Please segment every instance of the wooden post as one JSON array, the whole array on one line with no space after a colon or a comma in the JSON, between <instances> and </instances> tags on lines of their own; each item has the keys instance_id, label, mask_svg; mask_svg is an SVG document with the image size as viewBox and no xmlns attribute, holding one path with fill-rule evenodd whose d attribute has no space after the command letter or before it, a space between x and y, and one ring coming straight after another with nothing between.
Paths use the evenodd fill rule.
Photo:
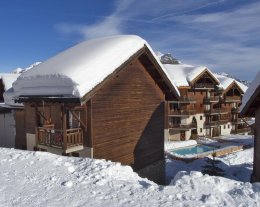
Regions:
<instances>
[{"instance_id":1,"label":"wooden post","mask_svg":"<svg viewBox=\"0 0 260 207\"><path fill-rule=\"evenodd\" d=\"M67 128L67 120L66 115L67 117L66 110L64 103L62 105L62 121L63 137L63 150L65 151L67 148L67 136L66 132Z\"/></svg>"},{"instance_id":2,"label":"wooden post","mask_svg":"<svg viewBox=\"0 0 260 207\"><path fill-rule=\"evenodd\" d=\"M169 107L168 109L169 105L168 101L165 100L164 105L165 113L164 111L165 116L165 120L164 129L168 129L169 127L169 117L168 119L169 115L168 112L169 114Z\"/></svg>"},{"instance_id":3,"label":"wooden post","mask_svg":"<svg viewBox=\"0 0 260 207\"><path fill-rule=\"evenodd\" d=\"M92 99L90 99L87 103L87 136L88 134L87 146L92 148L93 146L93 124L92 117L93 119L92 110Z\"/></svg>"}]
</instances>

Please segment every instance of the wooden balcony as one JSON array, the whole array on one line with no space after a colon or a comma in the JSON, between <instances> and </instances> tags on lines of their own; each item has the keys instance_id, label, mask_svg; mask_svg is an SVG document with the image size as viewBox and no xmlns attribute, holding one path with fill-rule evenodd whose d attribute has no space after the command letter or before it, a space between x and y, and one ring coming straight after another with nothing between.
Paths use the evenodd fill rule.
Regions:
<instances>
[{"instance_id":1,"label":"wooden balcony","mask_svg":"<svg viewBox=\"0 0 260 207\"><path fill-rule=\"evenodd\" d=\"M196 83L195 85L194 83L194 88L197 89L215 89L215 85L214 84L206 83Z\"/></svg>"},{"instance_id":2,"label":"wooden balcony","mask_svg":"<svg viewBox=\"0 0 260 207\"><path fill-rule=\"evenodd\" d=\"M223 114L228 113L228 110L224 108L219 108L221 109L208 109L204 110L204 113L207 115L212 115Z\"/></svg>"},{"instance_id":3,"label":"wooden balcony","mask_svg":"<svg viewBox=\"0 0 260 207\"><path fill-rule=\"evenodd\" d=\"M219 119L221 120L217 120L205 121L204 126L207 127L212 127L221 125L229 123L228 122L228 120L226 119Z\"/></svg>"},{"instance_id":4,"label":"wooden balcony","mask_svg":"<svg viewBox=\"0 0 260 207\"><path fill-rule=\"evenodd\" d=\"M169 116L175 117L182 116L188 116L193 115L197 113L196 110L170 110L169 112Z\"/></svg>"},{"instance_id":5,"label":"wooden balcony","mask_svg":"<svg viewBox=\"0 0 260 207\"><path fill-rule=\"evenodd\" d=\"M181 95L178 100L174 101L168 101L168 103L196 103L196 100L194 96L183 96Z\"/></svg>"},{"instance_id":6,"label":"wooden balcony","mask_svg":"<svg viewBox=\"0 0 260 207\"><path fill-rule=\"evenodd\" d=\"M205 97L203 100L204 103L215 103L219 102L219 97L217 96L213 96L209 97Z\"/></svg>"},{"instance_id":7,"label":"wooden balcony","mask_svg":"<svg viewBox=\"0 0 260 207\"><path fill-rule=\"evenodd\" d=\"M66 131L55 129L54 128L54 127L47 126L49 127L44 126L46 127L39 127L36 129L37 133L37 147L46 149L46 147L48 148L52 148L63 152L64 153L69 153L81 150L83 149L83 132L81 128L76 128L70 129L64 130Z\"/></svg>"},{"instance_id":8,"label":"wooden balcony","mask_svg":"<svg viewBox=\"0 0 260 207\"><path fill-rule=\"evenodd\" d=\"M224 102L227 102L225 103L230 102L241 102L241 97L239 96L225 96L224 98Z\"/></svg>"},{"instance_id":9,"label":"wooden balcony","mask_svg":"<svg viewBox=\"0 0 260 207\"><path fill-rule=\"evenodd\" d=\"M169 129L181 130L185 130L196 129L197 127L195 123L184 124L184 123L179 124L169 123Z\"/></svg>"},{"instance_id":10,"label":"wooden balcony","mask_svg":"<svg viewBox=\"0 0 260 207\"><path fill-rule=\"evenodd\" d=\"M220 124L219 121L205 121L204 126L207 127L211 127L218 126Z\"/></svg>"}]
</instances>

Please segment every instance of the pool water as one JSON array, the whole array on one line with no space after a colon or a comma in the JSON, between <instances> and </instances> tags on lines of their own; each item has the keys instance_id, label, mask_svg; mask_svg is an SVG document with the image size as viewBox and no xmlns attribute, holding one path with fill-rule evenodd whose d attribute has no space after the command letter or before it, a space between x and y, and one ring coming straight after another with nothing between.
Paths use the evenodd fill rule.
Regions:
<instances>
[{"instance_id":1,"label":"pool water","mask_svg":"<svg viewBox=\"0 0 260 207\"><path fill-rule=\"evenodd\" d=\"M194 145L196 146L192 146L179 149L173 150L172 149L171 153L182 155L198 154L202 153L215 150L217 149L217 147L202 145Z\"/></svg>"}]
</instances>

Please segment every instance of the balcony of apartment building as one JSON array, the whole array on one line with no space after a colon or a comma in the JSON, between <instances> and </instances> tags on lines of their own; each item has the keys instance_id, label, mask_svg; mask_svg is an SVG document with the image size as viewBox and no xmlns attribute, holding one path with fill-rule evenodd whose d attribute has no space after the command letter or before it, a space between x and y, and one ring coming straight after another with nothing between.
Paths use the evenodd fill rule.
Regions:
<instances>
[{"instance_id":1,"label":"balcony of apartment building","mask_svg":"<svg viewBox=\"0 0 260 207\"><path fill-rule=\"evenodd\" d=\"M220 118L218 119L206 120L204 124L205 128L214 127L216 127L220 125L227 124L229 120L226 118Z\"/></svg>"},{"instance_id":2,"label":"balcony of apartment building","mask_svg":"<svg viewBox=\"0 0 260 207\"><path fill-rule=\"evenodd\" d=\"M194 95L188 95L190 96L186 95L181 95L178 100L174 101L170 101L168 102L169 104L180 103L187 104L196 103L196 100Z\"/></svg>"},{"instance_id":3,"label":"balcony of apartment building","mask_svg":"<svg viewBox=\"0 0 260 207\"><path fill-rule=\"evenodd\" d=\"M194 89L200 90L203 89L212 89L210 90L215 89L215 85L213 83L209 82L201 82L199 83L195 83L194 85Z\"/></svg>"},{"instance_id":4,"label":"balcony of apartment building","mask_svg":"<svg viewBox=\"0 0 260 207\"><path fill-rule=\"evenodd\" d=\"M174 116L177 117L186 116L190 116L196 114L197 112L196 110L182 109L173 109L169 110L169 111L168 115L174 117Z\"/></svg>"},{"instance_id":5,"label":"balcony of apartment building","mask_svg":"<svg viewBox=\"0 0 260 207\"><path fill-rule=\"evenodd\" d=\"M228 109L222 108L215 108L211 109L213 108L207 108L209 109L205 109L204 112L205 115L212 115L225 114L229 113Z\"/></svg>"},{"instance_id":6,"label":"balcony of apartment building","mask_svg":"<svg viewBox=\"0 0 260 207\"><path fill-rule=\"evenodd\" d=\"M219 101L219 96L208 96L204 98L203 101L204 104L214 103L218 103Z\"/></svg>"},{"instance_id":7,"label":"balcony of apartment building","mask_svg":"<svg viewBox=\"0 0 260 207\"><path fill-rule=\"evenodd\" d=\"M237 102L241 102L241 96L224 96L223 100L224 100L225 103Z\"/></svg>"},{"instance_id":8,"label":"balcony of apartment building","mask_svg":"<svg viewBox=\"0 0 260 207\"><path fill-rule=\"evenodd\" d=\"M197 127L196 123L174 123L170 122L169 125L169 129L171 129L183 131L192 129L196 129Z\"/></svg>"},{"instance_id":9,"label":"balcony of apartment building","mask_svg":"<svg viewBox=\"0 0 260 207\"><path fill-rule=\"evenodd\" d=\"M196 114L197 112L196 110L191 107L193 106L189 106L189 104L178 103L178 102L173 101L169 101L168 104L168 116L173 117L189 116L192 115Z\"/></svg>"}]
</instances>

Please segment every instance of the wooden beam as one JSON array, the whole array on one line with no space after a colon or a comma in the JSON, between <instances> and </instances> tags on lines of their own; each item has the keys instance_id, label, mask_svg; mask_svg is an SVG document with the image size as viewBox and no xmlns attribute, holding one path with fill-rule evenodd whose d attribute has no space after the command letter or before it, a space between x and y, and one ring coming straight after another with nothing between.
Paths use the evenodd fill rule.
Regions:
<instances>
[{"instance_id":1,"label":"wooden beam","mask_svg":"<svg viewBox=\"0 0 260 207\"><path fill-rule=\"evenodd\" d=\"M92 105L92 99L90 99L87 103L87 122L88 134L87 132L88 136L87 136L88 138L88 142L87 140L88 147L93 147L93 120Z\"/></svg>"},{"instance_id":2,"label":"wooden beam","mask_svg":"<svg viewBox=\"0 0 260 207\"><path fill-rule=\"evenodd\" d=\"M68 109L71 113L74 118L78 120L76 121L79 121L84 128L85 129L87 129L87 127L83 121L79 118L75 112L70 109Z\"/></svg>"},{"instance_id":3,"label":"wooden beam","mask_svg":"<svg viewBox=\"0 0 260 207\"><path fill-rule=\"evenodd\" d=\"M62 121L63 137L63 150L66 151L67 147L67 136L66 132L67 128L67 118L66 118L67 116L64 104L62 104Z\"/></svg>"}]
</instances>

